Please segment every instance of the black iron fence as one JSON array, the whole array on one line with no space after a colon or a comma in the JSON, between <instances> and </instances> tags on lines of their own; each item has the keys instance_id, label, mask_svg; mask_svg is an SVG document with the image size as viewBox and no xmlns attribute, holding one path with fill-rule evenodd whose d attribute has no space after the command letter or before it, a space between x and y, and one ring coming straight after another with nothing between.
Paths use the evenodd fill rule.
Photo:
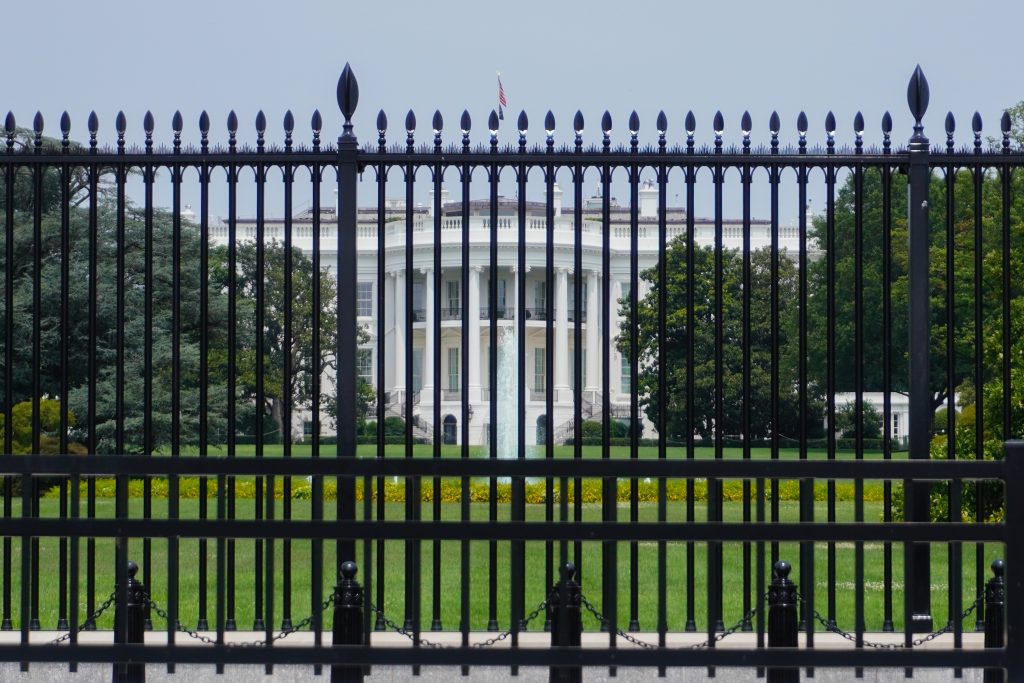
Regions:
<instances>
[{"instance_id":1,"label":"black iron fence","mask_svg":"<svg viewBox=\"0 0 1024 683\"><path fill-rule=\"evenodd\" d=\"M1005 647L962 649L965 607L984 628L986 567L993 553L1006 557L1009 601L1021 587L1022 475L1020 437L1020 233L1015 211L1023 156L1009 115L989 148L975 115L972 147L957 149L953 115L946 117L947 144L933 148L922 130L929 89L918 69L907 97L916 124L908 147L894 147L886 114L881 148L865 148L863 117L854 118L854 147L839 149L831 113L823 147L809 146L807 117L799 116L795 148L780 144L781 122L771 115L769 144L754 148L751 116L743 114L741 146L725 147L723 116L715 116L713 144L697 145L694 116L686 116L683 144L670 143L667 116L658 116L656 144L640 146L640 119L630 116L628 145L612 147L612 117L602 116L600 144L585 146L583 115L576 113L571 145L556 144L555 116L547 114L543 144L528 146L529 120L519 115L517 144L499 145L500 119L491 112L488 142L473 146L469 112L460 117L461 144L444 145L441 113L433 115L433 144L417 145L415 115L406 116L404 145L389 145L387 117L377 116L377 145L358 146L352 123L359 90L347 66L337 87L344 128L336 147L321 143L322 117L313 113L311 146L295 144L292 113L284 119L284 146L268 145L261 113L254 148L239 145L237 116L229 115L227 147L210 144L210 117L201 115L199 146L184 144L182 117L174 116L171 148L154 144L155 121L147 114L143 148L126 145L127 121L119 115L114 148L100 148L95 114L85 144L73 143L67 114L58 140L46 138L41 114L26 131L8 114L0 170L4 184L3 627L21 632L0 648L6 660L349 664L430 664L722 666L926 666L1024 668L1021 626L1007 610ZM558 567L572 560L607 647L521 647L523 631L553 627L545 605ZM130 607L128 557L140 558L147 599L162 612L167 644L130 644L122 618L114 645L80 644L78 630L103 626L97 603L116 582L115 603ZM795 561L805 648L764 650L766 580L783 553ZM324 613L344 560L363 566L361 646L326 647ZM832 631L846 623L854 648L817 647L815 615ZM714 647L735 617L755 647L723 654ZM864 649L866 630L904 631L903 650ZM471 647L473 632L504 631L514 647L485 653ZM372 634L390 625L411 636L412 649L371 646ZM251 625L269 646L230 649L226 634ZM459 648L428 648L420 633L455 627ZM954 647L917 651L914 633L950 632ZM269 647L298 625L314 632L309 647ZM68 630L66 647L30 644L32 630ZM674 647L667 635L700 630L708 636L705 648ZM510 342L499 336L499 287L513 323ZM178 646L179 627L209 642L209 649ZM322 184L337 181L338 209L323 207ZM766 198L768 222L752 219L755 190ZM558 177L572 185L573 206L562 213ZM784 225L782 205L791 186L796 225ZM570 419L573 445L560 447L552 436ZM616 648L645 630L655 647ZM352 360L371 360L373 383L362 382ZM443 396L457 386L460 410L443 413ZM698 218L698 192L707 186L711 216ZM443 306L444 284L461 293L457 309ZM618 207L612 184L625 181L630 202ZM444 202L446 177L459 186L459 201ZM824 214L810 213L812 191L824 193ZM730 175L739 176L738 202L726 201ZM158 188L169 190L170 210L155 207ZM376 406L376 427L361 425L368 404ZM359 447L359 432L376 429L376 443ZM386 396L402 396L403 409L389 415ZM360 211L359 194L371 190L375 208ZM682 191L683 206L668 205L672 183ZM473 204L473 180L486 190L487 201ZM414 201L424 187L432 199L426 211ZM198 195L198 213L182 205L189 192ZM309 200L307 219L295 213L296 199ZM594 179L601 191L587 199L583 184ZM512 247L497 231L518 228ZM505 276L514 278L514 296L505 299ZM909 457L894 447L908 434ZM544 386L542 413L531 399Z\"/></svg>"}]
</instances>

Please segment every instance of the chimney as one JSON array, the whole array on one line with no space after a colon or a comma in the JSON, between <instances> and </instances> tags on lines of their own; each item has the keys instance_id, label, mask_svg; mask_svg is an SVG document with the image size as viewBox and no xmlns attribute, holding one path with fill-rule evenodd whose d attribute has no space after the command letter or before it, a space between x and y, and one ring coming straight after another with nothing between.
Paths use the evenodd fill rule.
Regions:
<instances>
[{"instance_id":1,"label":"chimney","mask_svg":"<svg viewBox=\"0 0 1024 683\"><path fill-rule=\"evenodd\" d=\"M646 180L638 191L639 199L639 216L646 218L656 218L658 214L658 192L651 180Z\"/></svg>"},{"instance_id":2,"label":"chimney","mask_svg":"<svg viewBox=\"0 0 1024 683\"><path fill-rule=\"evenodd\" d=\"M564 194L556 182L553 189L553 200L554 216L561 216L562 202L562 195Z\"/></svg>"}]
</instances>

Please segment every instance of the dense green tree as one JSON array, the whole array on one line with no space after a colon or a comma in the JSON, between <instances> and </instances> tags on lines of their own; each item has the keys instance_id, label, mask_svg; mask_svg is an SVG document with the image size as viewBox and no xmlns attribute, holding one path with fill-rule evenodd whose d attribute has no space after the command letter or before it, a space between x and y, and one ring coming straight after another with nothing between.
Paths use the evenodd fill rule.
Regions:
<instances>
[{"instance_id":1,"label":"dense green tree","mask_svg":"<svg viewBox=\"0 0 1024 683\"><path fill-rule=\"evenodd\" d=\"M800 433L802 421L813 435L820 431L821 388L813 384L807 387L809 409L802 417L799 412L797 317L797 272L795 264L786 254L779 259L777 277L773 277L770 251L764 248L750 253L751 273L750 340L743 340L743 256L739 251L725 249L722 254L723 362L723 384L724 434L732 436L743 435L743 410L746 402L750 410L750 438L765 438L775 434L788 437ZM661 424L663 410L668 440L683 441L690 432L706 439L714 435L715 399L715 259L712 247L694 247L694 327L692 340L687 331L687 242L679 237L665 250L667 283L660 283L657 266L640 274L651 287L640 301L636 322L638 333L640 370L637 391L642 409L655 425ZM778 404L779 424L771 424L771 358L773 342L770 295L773 278L778 286L779 328L774 338L779 350ZM667 403L663 407L658 400L659 298L666 297L666 329ZM686 349L692 345L694 357L694 424L687 425L686 386ZM628 302L620 302L623 320L617 345L621 353L629 354L629 332L634 322ZM745 402L743 392L743 343L750 342L752 395Z\"/></svg>"}]
</instances>

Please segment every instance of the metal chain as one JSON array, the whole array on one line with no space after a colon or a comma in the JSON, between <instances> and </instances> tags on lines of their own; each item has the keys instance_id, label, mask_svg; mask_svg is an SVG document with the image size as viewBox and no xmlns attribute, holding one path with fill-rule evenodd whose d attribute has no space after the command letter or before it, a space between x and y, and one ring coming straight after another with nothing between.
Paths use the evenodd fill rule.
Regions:
<instances>
[{"instance_id":1,"label":"metal chain","mask_svg":"<svg viewBox=\"0 0 1024 683\"><path fill-rule=\"evenodd\" d=\"M482 648L489 647L508 638L513 631L510 629L498 635L481 642L472 644L471 647ZM520 630L538 617L541 612L545 611L548 605L546 600L540 603L527 617L520 626Z\"/></svg>"},{"instance_id":2,"label":"metal chain","mask_svg":"<svg viewBox=\"0 0 1024 683\"><path fill-rule=\"evenodd\" d=\"M691 649L701 649L709 646L711 642L718 642L733 634L751 621L760 607L754 606L736 624L710 639L690 646ZM633 644L646 649L655 649L660 646L636 638L620 628L616 628L616 635ZM584 607L602 624L606 623L605 618L586 597L581 595L581 600Z\"/></svg>"},{"instance_id":3,"label":"metal chain","mask_svg":"<svg viewBox=\"0 0 1024 683\"><path fill-rule=\"evenodd\" d=\"M816 610L812 610L815 620L819 622L826 631L836 634L851 642L857 643L856 636L839 628L827 620ZM943 628L916 639L912 640L912 647L917 647L929 642L941 636L954 631L954 627L948 624ZM891 650L907 648L906 643L877 643L861 639L862 645L869 648ZM984 598L980 596L961 614L960 621L971 615L980 605ZM800 602L807 603L801 593L796 593Z\"/></svg>"},{"instance_id":4,"label":"metal chain","mask_svg":"<svg viewBox=\"0 0 1024 683\"><path fill-rule=\"evenodd\" d=\"M268 639L248 642L227 642L223 644L228 647L249 648L255 648L267 646L309 626L312 622L317 612L305 618L289 629L283 630ZM214 645L218 644L216 639L201 634L197 631L183 627L179 622L176 626L176 630L187 635L193 639L206 644ZM147 596L148 605L162 619L169 622L169 616L167 612L160 608L158 604ZM323 602L320 609L320 613L326 611L335 601L337 595L333 594Z\"/></svg>"},{"instance_id":5,"label":"metal chain","mask_svg":"<svg viewBox=\"0 0 1024 683\"><path fill-rule=\"evenodd\" d=\"M91 625L94 625L96 620L116 601L116 591L111 593L109 597L78 627L77 632L80 633L85 630ZM70 631L53 640L49 644L58 644L71 638L72 632Z\"/></svg>"}]
</instances>

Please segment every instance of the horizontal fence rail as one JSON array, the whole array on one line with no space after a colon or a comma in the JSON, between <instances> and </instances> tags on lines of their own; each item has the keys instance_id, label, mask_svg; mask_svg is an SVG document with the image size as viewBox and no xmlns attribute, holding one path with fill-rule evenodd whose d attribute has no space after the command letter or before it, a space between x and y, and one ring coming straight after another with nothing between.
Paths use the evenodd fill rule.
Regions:
<instances>
[{"instance_id":1,"label":"horizontal fence rail","mask_svg":"<svg viewBox=\"0 0 1024 683\"><path fill-rule=\"evenodd\" d=\"M552 666L552 680L578 680L579 666L767 667L769 680L791 680L798 666L987 668L987 681L1024 676L1024 626L1013 603L1022 586L1024 507L1020 366L1024 357L1022 230L1024 123L1005 113L992 139L976 113L963 146L951 112L935 145L924 134L929 88L919 67L907 87L913 135L894 145L891 116L881 119L881 145L866 145L864 117L854 116L851 147L830 112L820 138L800 113L793 145L776 113L762 142L746 112L733 145L720 112L704 142L691 112L679 129L661 112L648 145L635 112L619 145L607 111L592 134L579 111L566 129L548 112L538 139L524 111L512 126L492 110L481 137L464 111L451 144L442 114L434 112L426 141L411 110L395 135L383 110L361 144L353 126L359 87L348 65L337 84L342 133L332 144L316 111L307 142L288 111L281 142L268 140L266 116L257 115L252 144L231 111L224 145L203 111L197 145L176 113L168 146L147 113L142 146L129 142L127 117L116 117L114 146L103 146L95 113L78 143L68 113L61 117L59 138L48 137L41 113L24 129L8 113L0 140L3 258L0 660L23 662L115 662L115 674L138 680L138 663L238 663L330 665L337 680L362 680L365 665L431 665ZM114 644L82 643L79 631L113 629ZM382 646L382 630L408 637L412 648ZM259 632L261 649L230 646L247 631ZM272 647L304 629L313 633L301 646ZM825 633L849 639L850 649L821 646ZM36 644L47 629L59 630L60 648ZM963 646L972 631L985 632L983 651ZM715 644L729 636L746 642L725 652ZM870 637L901 632L880 649ZM551 648L527 639L551 631ZM916 650L943 636L952 646ZM580 647L580 629L601 634Z\"/></svg>"}]
</instances>

